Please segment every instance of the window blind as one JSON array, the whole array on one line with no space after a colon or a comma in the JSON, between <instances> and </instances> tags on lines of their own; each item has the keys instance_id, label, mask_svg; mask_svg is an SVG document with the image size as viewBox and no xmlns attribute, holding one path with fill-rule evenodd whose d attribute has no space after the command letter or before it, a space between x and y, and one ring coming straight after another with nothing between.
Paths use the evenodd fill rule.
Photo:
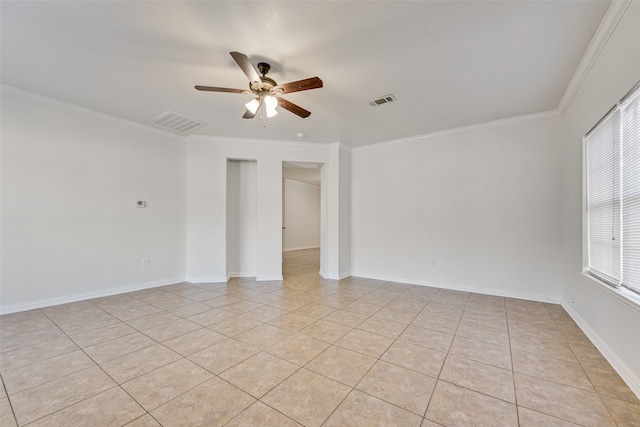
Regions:
<instances>
[{"instance_id":1,"label":"window blind","mask_svg":"<svg viewBox=\"0 0 640 427\"><path fill-rule=\"evenodd\" d=\"M623 286L640 293L640 83L602 119L594 127L585 137L586 194L588 261L587 272L616 287Z\"/></svg>"},{"instance_id":2,"label":"window blind","mask_svg":"<svg viewBox=\"0 0 640 427\"><path fill-rule=\"evenodd\" d=\"M639 292L640 292L640 89L636 89L621 105L621 160L622 220L622 285Z\"/></svg>"},{"instance_id":3,"label":"window blind","mask_svg":"<svg viewBox=\"0 0 640 427\"><path fill-rule=\"evenodd\" d=\"M587 202L588 242L588 269L590 273L612 285L618 286L621 280L620 233L620 130L619 109L615 108L586 136Z\"/></svg>"}]
</instances>

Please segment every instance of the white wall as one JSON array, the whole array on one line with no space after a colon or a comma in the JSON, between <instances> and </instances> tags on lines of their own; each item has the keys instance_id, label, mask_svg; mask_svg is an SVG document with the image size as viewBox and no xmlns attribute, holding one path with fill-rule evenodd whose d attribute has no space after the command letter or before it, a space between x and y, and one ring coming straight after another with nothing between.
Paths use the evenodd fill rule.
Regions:
<instances>
[{"instance_id":1,"label":"white wall","mask_svg":"<svg viewBox=\"0 0 640 427\"><path fill-rule=\"evenodd\" d=\"M41 97L2 90L1 231L1 310L7 312L185 280L186 188L186 146L183 141L164 134L149 132L97 114L83 113L81 109L51 102ZM147 208L141 210L134 205L137 200L147 200ZM142 268L142 258L151 258L151 267Z\"/></svg>"},{"instance_id":2,"label":"white wall","mask_svg":"<svg viewBox=\"0 0 640 427\"><path fill-rule=\"evenodd\" d=\"M227 186L226 165L227 159L249 159L257 161L257 213L256 272L257 280L282 280L282 162L310 162L323 164L321 192L323 200L322 237L321 270L324 266L325 277L337 278L340 253L338 233L340 219L338 167L335 160L329 155L329 151L338 144L304 144L283 142L253 141L203 137L189 137L188 142L188 186L187 277L190 282L223 282L227 280L226 241L226 210Z\"/></svg>"},{"instance_id":3,"label":"white wall","mask_svg":"<svg viewBox=\"0 0 640 427\"><path fill-rule=\"evenodd\" d=\"M340 238L339 245L340 249L339 268L339 277L344 278L351 275L351 206L352 170L351 166L352 162L352 157L351 150L345 149L345 146L339 146L339 196L340 212L339 216L340 224Z\"/></svg>"},{"instance_id":4,"label":"white wall","mask_svg":"<svg viewBox=\"0 0 640 427\"><path fill-rule=\"evenodd\" d=\"M227 230L226 234L227 248L227 277L256 277L257 265L257 255L256 251L257 245L257 235L256 231L257 217L257 163L253 161L246 161L228 160L227 165Z\"/></svg>"},{"instance_id":5,"label":"white wall","mask_svg":"<svg viewBox=\"0 0 640 427\"><path fill-rule=\"evenodd\" d=\"M417 139L406 142L374 146L352 150L352 219L351 262L353 275L544 301L559 302L561 293L560 188L560 150L558 145L559 117L534 120L515 120L476 129Z\"/></svg>"},{"instance_id":6,"label":"white wall","mask_svg":"<svg viewBox=\"0 0 640 427\"><path fill-rule=\"evenodd\" d=\"M561 143L564 151L563 215L563 242L564 246L563 263L563 305L581 326L639 397L640 395L640 304L627 303L608 287L600 285L582 274L583 266L583 205L582 136L640 79L640 2L632 2L587 75L565 113ZM575 297L575 305L571 306L571 299Z\"/></svg>"},{"instance_id":7,"label":"white wall","mask_svg":"<svg viewBox=\"0 0 640 427\"><path fill-rule=\"evenodd\" d=\"M284 243L283 250L287 251L303 249L316 248L320 247L320 225L321 201L320 186L301 182L289 179L284 179L284 226L286 226L284 234Z\"/></svg>"}]
</instances>

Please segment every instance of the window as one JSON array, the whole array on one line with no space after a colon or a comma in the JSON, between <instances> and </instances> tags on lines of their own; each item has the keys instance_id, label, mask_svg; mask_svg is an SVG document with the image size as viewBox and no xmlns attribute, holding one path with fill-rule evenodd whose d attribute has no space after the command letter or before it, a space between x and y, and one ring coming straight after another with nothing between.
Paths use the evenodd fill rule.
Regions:
<instances>
[{"instance_id":1,"label":"window","mask_svg":"<svg viewBox=\"0 0 640 427\"><path fill-rule=\"evenodd\" d=\"M640 293L640 83L600 120L584 138L586 158L586 198L588 245L588 273L615 287L623 286Z\"/></svg>"}]
</instances>

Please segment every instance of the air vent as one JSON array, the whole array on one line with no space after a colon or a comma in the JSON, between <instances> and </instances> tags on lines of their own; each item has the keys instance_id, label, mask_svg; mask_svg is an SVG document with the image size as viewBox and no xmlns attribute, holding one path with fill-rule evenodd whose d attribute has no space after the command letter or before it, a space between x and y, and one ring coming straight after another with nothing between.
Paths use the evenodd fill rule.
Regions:
<instances>
[{"instance_id":1,"label":"air vent","mask_svg":"<svg viewBox=\"0 0 640 427\"><path fill-rule=\"evenodd\" d=\"M206 125L206 123L191 119L169 111L168 111L153 119L152 123L156 124L184 133L188 132Z\"/></svg>"},{"instance_id":2,"label":"air vent","mask_svg":"<svg viewBox=\"0 0 640 427\"><path fill-rule=\"evenodd\" d=\"M369 102L369 106L375 107L393 102L397 101L397 100L394 95L390 94L382 97Z\"/></svg>"}]
</instances>

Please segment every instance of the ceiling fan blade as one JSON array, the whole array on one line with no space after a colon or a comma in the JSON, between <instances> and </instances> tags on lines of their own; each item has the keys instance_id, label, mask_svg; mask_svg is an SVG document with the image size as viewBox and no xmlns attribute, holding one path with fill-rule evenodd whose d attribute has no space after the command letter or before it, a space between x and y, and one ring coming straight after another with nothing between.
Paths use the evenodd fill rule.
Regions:
<instances>
[{"instance_id":1,"label":"ceiling fan blade","mask_svg":"<svg viewBox=\"0 0 640 427\"><path fill-rule=\"evenodd\" d=\"M245 119L251 119L255 117L255 113L253 113L249 110L247 109L245 113L242 118Z\"/></svg>"},{"instance_id":2,"label":"ceiling fan blade","mask_svg":"<svg viewBox=\"0 0 640 427\"><path fill-rule=\"evenodd\" d=\"M225 88L217 87L203 86L197 85L196 84L195 89L201 91L223 92L232 93L245 93L249 94L253 93L248 90L244 89L239 89Z\"/></svg>"},{"instance_id":3,"label":"ceiling fan blade","mask_svg":"<svg viewBox=\"0 0 640 427\"><path fill-rule=\"evenodd\" d=\"M317 77L314 77L306 79L292 82L276 86L273 90L280 93L286 94L294 92L308 90L323 87L323 83L321 79Z\"/></svg>"},{"instance_id":4,"label":"ceiling fan blade","mask_svg":"<svg viewBox=\"0 0 640 427\"><path fill-rule=\"evenodd\" d=\"M257 86L262 87L262 81L249 59L246 55L239 52L229 52L238 65L249 79L252 84Z\"/></svg>"},{"instance_id":5,"label":"ceiling fan blade","mask_svg":"<svg viewBox=\"0 0 640 427\"><path fill-rule=\"evenodd\" d=\"M283 98L277 97L279 106L301 117L301 118L305 118L311 115L311 113L303 108Z\"/></svg>"}]
</instances>

